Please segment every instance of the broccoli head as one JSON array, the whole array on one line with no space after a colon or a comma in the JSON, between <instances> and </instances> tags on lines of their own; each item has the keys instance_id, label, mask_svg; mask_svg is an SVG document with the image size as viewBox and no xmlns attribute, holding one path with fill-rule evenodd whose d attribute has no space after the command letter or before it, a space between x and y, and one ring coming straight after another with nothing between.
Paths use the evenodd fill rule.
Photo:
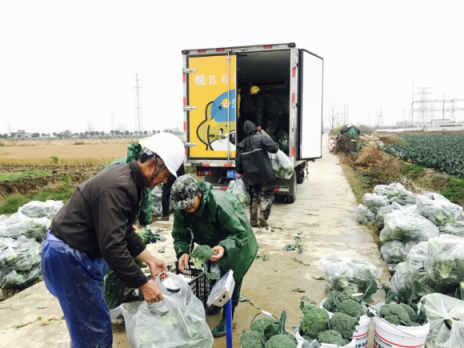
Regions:
<instances>
[{"instance_id":1,"label":"broccoli head","mask_svg":"<svg viewBox=\"0 0 464 348\"><path fill-rule=\"evenodd\" d=\"M349 279L346 277L340 277L336 279L335 280L335 286L341 289L344 289L348 287L349 285Z\"/></svg>"},{"instance_id":2,"label":"broccoli head","mask_svg":"<svg viewBox=\"0 0 464 348\"><path fill-rule=\"evenodd\" d=\"M348 344L349 342L343 338L341 334L338 332L334 330L325 330L327 331L320 332L318 335L317 339L320 343L333 344L339 346L344 346Z\"/></svg>"},{"instance_id":3,"label":"broccoli head","mask_svg":"<svg viewBox=\"0 0 464 348\"><path fill-rule=\"evenodd\" d=\"M269 317L264 317L255 321L252 326L252 331L257 331L263 334L264 334L264 330L269 326L275 324L275 320Z\"/></svg>"},{"instance_id":4,"label":"broccoli head","mask_svg":"<svg viewBox=\"0 0 464 348\"><path fill-rule=\"evenodd\" d=\"M347 314L353 317L359 318L363 315L363 311L362 307L360 303L356 301L351 299L349 299L342 301L337 307L337 312L339 312Z\"/></svg>"},{"instance_id":5,"label":"broccoli head","mask_svg":"<svg viewBox=\"0 0 464 348\"><path fill-rule=\"evenodd\" d=\"M418 326L418 324L412 322L409 315L407 310L403 306L399 304L386 304L381 307L380 313L381 317L390 323L395 325L414 326Z\"/></svg>"},{"instance_id":6,"label":"broccoli head","mask_svg":"<svg viewBox=\"0 0 464 348\"><path fill-rule=\"evenodd\" d=\"M307 304L309 305L304 305L301 309L302 313L305 315L314 309L318 308L317 307L311 304Z\"/></svg>"},{"instance_id":7,"label":"broccoli head","mask_svg":"<svg viewBox=\"0 0 464 348\"><path fill-rule=\"evenodd\" d=\"M332 313L336 311L337 306L336 306L334 297L333 296L329 296L324 302L323 307L324 308L328 311Z\"/></svg>"},{"instance_id":8,"label":"broccoli head","mask_svg":"<svg viewBox=\"0 0 464 348\"><path fill-rule=\"evenodd\" d=\"M280 334L278 335L272 336L270 340L266 342L265 347L266 348L297 348L297 345L288 335L284 334Z\"/></svg>"},{"instance_id":9,"label":"broccoli head","mask_svg":"<svg viewBox=\"0 0 464 348\"><path fill-rule=\"evenodd\" d=\"M191 256L192 260L194 264L197 269L201 269L203 264L212 256L216 254L214 250L212 250L212 248L207 245L198 245L192 253Z\"/></svg>"},{"instance_id":10,"label":"broccoli head","mask_svg":"<svg viewBox=\"0 0 464 348\"><path fill-rule=\"evenodd\" d=\"M358 292L357 288L355 287L348 287L341 292L336 295L337 301L339 302L350 299L353 300L353 296L352 295Z\"/></svg>"},{"instance_id":11,"label":"broccoli head","mask_svg":"<svg viewBox=\"0 0 464 348\"><path fill-rule=\"evenodd\" d=\"M349 339L353 338L353 334L356 330L356 327L358 323L358 319L341 312L336 312L330 320L331 329L336 331L340 333L344 338Z\"/></svg>"},{"instance_id":12,"label":"broccoli head","mask_svg":"<svg viewBox=\"0 0 464 348\"><path fill-rule=\"evenodd\" d=\"M416 322L417 318L417 314L415 310L413 308L406 304L400 304L406 311L408 314L412 322Z\"/></svg>"},{"instance_id":13,"label":"broccoli head","mask_svg":"<svg viewBox=\"0 0 464 348\"><path fill-rule=\"evenodd\" d=\"M249 331L243 333L240 338L240 344L242 348L262 348L263 346L262 341L266 341L264 336L261 332L255 331Z\"/></svg>"},{"instance_id":14,"label":"broccoli head","mask_svg":"<svg viewBox=\"0 0 464 348\"><path fill-rule=\"evenodd\" d=\"M309 337L313 339L316 339L319 333L328 329L329 317L328 313L324 309L320 308L316 308L306 313L304 317L300 324L300 329L303 336Z\"/></svg>"}]
</instances>

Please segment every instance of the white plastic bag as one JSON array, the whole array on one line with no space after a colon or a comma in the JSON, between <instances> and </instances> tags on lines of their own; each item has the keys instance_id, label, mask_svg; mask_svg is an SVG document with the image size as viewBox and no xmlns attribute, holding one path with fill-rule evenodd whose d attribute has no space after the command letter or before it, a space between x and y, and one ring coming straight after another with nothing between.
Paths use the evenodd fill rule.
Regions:
<instances>
[{"instance_id":1,"label":"white plastic bag","mask_svg":"<svg viewBox=\"0 0 464 348\"><path fill-rule=\"evenodd\" d=\"M18 209L18 213L19 212L26 216L30 218L40 218L45 217L49 219L52 219L64 205L62 201L49 200L45 202L36 201L32 201L24 205Z\"/></svg>"},{"instance_id":2,"label":"white plastic bag","mask_svg":"<svg viewBox=\"0 0 464 348\"><path fill-rule=\"evenodd\" d=\"M356 209L356 213L357 221L362 224L366 225L371 222L374 222L376 218L376 214L360 203Z\"/></svg>"},{"instance_id":3,"label":"white plastic bag","mask_svg":"<svg viewBox=\"0 0 464 348\"><path fill-rule=\"evenodd\" d=\"M236 180L231 180L228 187L227 192L228 192L235 196L242 205L243 206L249 206L251 201L250 195L244 182L241 178Z\"/></svg>"},{"instance_id":4,"label":"white plastic bag","mask_svg":"<svg viewBox=\"0 0 464 348\"><path fill-rule=\"evenodd\" d=\"M294 173L293 164L289 157L282 151L278 149L278 152L274 154L272 153L268 153L269 157L271 161L272 167L275 173L277 178L290 179Z\"/></svg>"},{"instance_id":5,"label":"white plastic bag","mask_svg":"<svg viewBox=\"0 0 464 348\"><path fill-rule=\"evenodd\" d=\"M131 347L136 348L184 348L189 347L208 348L212 347L213 338L206 320L203 304L193 293L187 283L175 274L168 272L172 284L180 290L175 292L168 291L164 285L157 280L164 297L163 301L149 305L144 301L140 303L124 303L116 311L112 311L112 317L122 313L124 317L126 330Z\"/></svg>"},{"instance_id":6,"label":"white plastic bag","mask_svg":"<svg viewBox=\"0 0 464 348\"><path fill-rule=\"evenodd\" d=\"M401 241L405 243L410 242L417 242L426 241L430 238L438 236L439 230L432 222L420 215L416 214L411 214L405 209L397 210L387 214L384 217L384 227L380 233L379 237L381 242L384 242L396 240Z\"/></svg>"},{"instance_id":7,"label":"white plastic bag","mask_svg":"<svg viewBox=\"0 0 464 348\"><path fill-rule=\"evenodd\" d=\"M49 229L51 222L48 218L44 217L40 218L30 218L19 212L9 216L11 217L0 226L0 237L14 238L16 239L22 236L29 238L35 238L39 243L45 239Z\"/></svg>"},{"instance_id":8,"label":"white plastic bag","mask_svg":"<svg viewBox=\"0 0 464 348\"><path fill-rule=\"evenodd\" d=\"M363 195L363 201L365 206L375 213L377 213L377 212L380 207L384 207L389 205L389 201L387 197L383 196L378 196L380 195L367 193Z\"/></svg>"},{"instance_id":9,"label":"white plastic bag","mask_svg":"<svg viewBox=\"0 0 464 348\"><path fill-rule=\"evenodd\" d=\"M419 306L425 310L430 324L430 329L426 342L427 348L464 348L464 301L459 300L439 293L435 293L423 297L420 302Z\"/></svg>"},{"instance_id":10,"label":"white plastic bag","mask_svg":"<svg viewBox=\"0 0 464 348\"><path fill-rule=\"evenodd\" d=\"M417 196L417 206L419 214L425 217L431 221L437 226L443 226L448 223L452 223L463 219L463 208L446 200L442 199L430 199L424 196Z\"/></svg>"}]
</instances>

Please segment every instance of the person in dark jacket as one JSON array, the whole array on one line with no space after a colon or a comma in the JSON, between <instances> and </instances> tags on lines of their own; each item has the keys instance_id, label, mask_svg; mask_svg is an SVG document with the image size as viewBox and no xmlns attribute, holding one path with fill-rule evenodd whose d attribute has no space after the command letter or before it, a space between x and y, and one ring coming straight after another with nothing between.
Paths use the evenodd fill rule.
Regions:
<instances>
[{"instance_id":1,"label":"person in dark jacket","mask_svg":"<svg viewBox=\"0 0 464 348\"><path fill-rule=\"evenodd\" d=\"M272 94L262 92L259 87L253 85L250 89L250 94L254 102L256 115L256 123L258 132L264 129L269 136L276 142L276 135L279 128L288 133L289 129L288 122L289 124L289 116L281 100L276 96Z\"/></svg>"},{"instance_id":2,"label":"person in dark jacket","mask_svg":"<svg viewBox=\"0 0 464 348\"><path fill-rule=\"evenodd\" d=\"M163 261L152 256L142 241L132 229L138 214L141 202L146 199L147 188L152 188L162 182L167 182L169 175L174 174L184 159L184 147L180 139L173 134L161 133L154 136L144 144L144 153L138 160L125 164L116 164L92 178L79 185L70 199L52 220L50 231L44 243L41 255L41 269L46 287L60 302L71 338L71 346L75 348L100 347L111 347L113 337L109 310L104 300L103 278L109 265L128 288L139 288L148 304L162 300L163 296L157 283L148 279L136 264L135 259L147 264L154 279L167 268Z\"/></svg>"},{"instance_id":3,"label":"person in dark jacket","mask_svg":"<svg viewBox=\"0 0 464 348\"><path fill-rule=\"evenodd\" d=\"M267 136L258 133L256 125L250 121L246 121L244 127L244 133L246 137L242 142L237 145L236 156L237 180L242 178L249 189L251 199L250 208L250 222L253 227L268 227L267 221L269 217L272 205L272 200L274 192L274 187L275 175L267 152L276 153L279 149L279 145ZM258 217L258 204L261 208Z\"/></svg>"},{"instance_id":4,"label":"person in dark jacket","mask_svg":"<svg viewBox=\"0 0 464 348\"><path fill-rule=\"evenodd\" d=\"M169 221L170 199L171 190L172 186L177 178L185 174L185 169L183 163L177 172L176 171L176 176L172 175L169 176L167 183L164 184L162 190L162 211L163 215L162 216L157 218L157 221Z\"/></svg>"}]
</instances>

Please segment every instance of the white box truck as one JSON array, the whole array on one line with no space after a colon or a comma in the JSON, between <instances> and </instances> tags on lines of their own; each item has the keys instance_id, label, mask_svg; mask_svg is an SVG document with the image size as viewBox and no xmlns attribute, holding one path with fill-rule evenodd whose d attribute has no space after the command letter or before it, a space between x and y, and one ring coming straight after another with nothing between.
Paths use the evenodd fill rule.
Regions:
<instances>
[{"instance_id":1,"label":"white box truck","mask_svg":"<svg viewBox=\"0 0 464 348\"><path fill-rule=\"evenodd\" d=\"M236 177L235 164L235 147L243 138L243 124L245 120L254 121L255 112L253 100L249 92L251 86L258 86L261 91L273 94L282 101L287 112L285 120L288 120L288 133L279 128L279 137L288 141L280 142L281 148L290 158L294 164L295 172L291 179L275 179L275 197L277 201L294 202L297 195L297 184L303 183L305 176L305 168L307 161L322 158L322 148L323 58L304 49L298 49L294 43L183 50L183 78L184 138L186 145L186 156L185 165L196 167L198 176L205 176L205 181L212 183L214 189L227 189L229 181ZM243 88L241 95L237 95L236 88L239 83Z\"/></svg>"}]
</instances>

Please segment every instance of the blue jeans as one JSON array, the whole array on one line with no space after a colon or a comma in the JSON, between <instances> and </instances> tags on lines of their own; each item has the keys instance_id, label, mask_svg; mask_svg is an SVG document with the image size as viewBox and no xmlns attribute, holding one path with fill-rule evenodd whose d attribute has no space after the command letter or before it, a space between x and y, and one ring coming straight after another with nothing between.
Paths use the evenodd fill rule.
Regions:
<instances>
[{"instance_id":1,"label":"blue jeans","mask_svg":"<svg viewBox=\"0 0 464 348\"><path fill-rule=\"evenodd\" d=\"M52 295L58 298L66 321L71 340L71 348L111 348L113 337L109 310L104 299L104 277L108 266L102 257L94 257L72 248L66 243L55 237L49 232L43 246L41 257L41 266L43 278L46 286Z\"/></svg>"}]
</instances>

